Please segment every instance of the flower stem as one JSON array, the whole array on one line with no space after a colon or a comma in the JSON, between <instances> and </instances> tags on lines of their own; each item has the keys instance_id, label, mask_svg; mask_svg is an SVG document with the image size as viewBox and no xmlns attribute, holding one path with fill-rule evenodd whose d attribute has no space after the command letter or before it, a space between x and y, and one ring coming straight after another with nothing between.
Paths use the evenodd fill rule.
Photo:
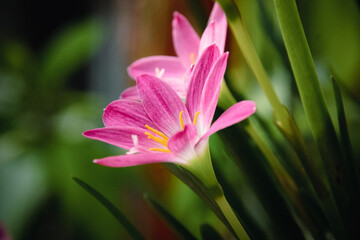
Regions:
<instances>
[{"instance_id":1,"label":"flower stem","mask_svg":"<svg viewBox=\"0 0 360 240\"><path fill-rule=\"evenodd\" d=\"M233 229L240 240L250 240L250 238L246 232L242 225L239 221L231 207L227 201L224 195L223 195L219 197L215 199L215 200Z\"/></svg>"},{"instance_id":2,"label":"flower stem","mask_svg":"<svg viewBox=\"0 0 360 240\"><path fill-rule=\"evenodd\" d=\"M229 204L225 198L223 190L216 177L212 164L210 153L208 146L204 150L203 154L199 155L197 159L190 164L185 167L194 174L205 186L210 197L215 200L231 227L233 231L239 239L244 240L248 240L250 239L248 235Z\"/></svg>"},{"instance_id":3,"label":"flower stem","mask_svg":"<svg viewBox=\"0 0 360 240\"><path fill-rule=\"evenodd\" d=\"M275 112L281 111L281 103L278 97L264 68L258 55L247 31L243 23L239 13L236 5L232 1L228 0L217 0L222 7L226 14L229 21L229 25L232 31L240 49L245 59L256 78L258 82L265 94L273 108Z\"/></svg>"},{"instance_id":4,"label":"flower stem","mask_svg":"<svg viewBox=\"0 0 360 240\"><path fill-rule=\"evenodd\" d=\"M229 25L232 31L240 49L248 65L252 71L256 79L269 101L273 109L274 113L275 120L277 125L281 125L281 127L290 133L284 136L291 142L295 141L299 142L303 141L302 136L292 131L295 129L291 126L295 126L297 130L297 125L294 119L287 109L280 101L273 87L270 79L258 55L250 37L243 22L241 18L241 14L236 3L230 0L217 0L225 12L229 21ZM220 95L223 96L224 94Z\"/></svg>"}]
</instances>

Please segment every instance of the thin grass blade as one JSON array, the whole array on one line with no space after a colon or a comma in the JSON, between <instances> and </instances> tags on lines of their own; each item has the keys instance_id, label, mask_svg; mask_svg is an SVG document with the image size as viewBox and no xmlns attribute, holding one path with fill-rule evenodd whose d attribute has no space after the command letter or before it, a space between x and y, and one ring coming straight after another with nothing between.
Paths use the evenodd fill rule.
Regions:
<instances>
[{"instance_id":1,"label":"thin grass blade","mask_svg":"<svg viewBox=\"0 0 360 240\"><path fill-rule=\"evenodd\" d=\"M180 235L182 239L196 240L196 236L195 238L192 233L180 222L166 209L156 200L147 194L144 194L144 199L148 202L150 206L154 208L156 212L160 214L165 221Z\"/></svg>"},{"instance_id":2,"label":"thin grass blade","mask_svg":"<svg viewBox=\"0 0 360 240\"><path fill-rule=\"evenodd\" d=\"M100 193L92 187L80 179L76 177L72 177L73 180L78 184L85 190L94 197L112 214L127 231L134 239L139 240L143 240L145 239L142 235L133 225L116 207L106 198Z\"/></svg>"}]
</instances>

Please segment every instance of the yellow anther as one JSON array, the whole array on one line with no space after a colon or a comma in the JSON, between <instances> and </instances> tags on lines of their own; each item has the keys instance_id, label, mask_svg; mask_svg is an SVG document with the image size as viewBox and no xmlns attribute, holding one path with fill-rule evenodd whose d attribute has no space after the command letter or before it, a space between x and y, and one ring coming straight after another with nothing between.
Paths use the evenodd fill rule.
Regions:
<instances>
[{"instance_id":1,"label":"yellow anther","mask_svg":"<svg viewBox=\"0 0 360 240\"><path fill-rule=\"evenodd\" d=\"M194 125L196 125L198 117L198 116L200 113L200 111L197 111L195 114L193 122Z\"/></svg>"},{"instance_id":2,"label":"yellow anther","mask_svg":"<svg viewBox=\"0 0 360 240\"><path fill-rule=\"evenodd\" d=\"M151 133L145 132L145 136L146 135L148 136L148 140L149 139L155 140L154 141L159 143L165 146L166 148L167 146L168 141L164 139L157 137L153 136Z\"/></svg>"},{"instance_id":3,"label":"yellow anther","mask_svg":"<svg viewBox=\"0 0 360 240\"><path fill-rule=\"evenodd\" d=\"M195 57L194 53L190 53L190 58L192 66L193 65L195 64Z\"/></svg>"},{"instance_id":4,"label":"yellow anther","mask_svg":"<svg viewBox=\"0 0 360 240\"><path fill-rule=\"evenodd\" d=\"M154 133L158 135L164 139L167 140L168 138L166 135L159 131L154 129L147 125L145 125L145 127Z\"/></svg>"},{"instance_id":5,"label":"yellow anther","mask_svg":"<svg viewBox=\"0 0 360 240\"><path fill-rule=\"evenodd\" d=\"M171 153L172 152L168 149L156 148L151 148L148 150L152 151L167 152Z\"/></svg>"},{"instance_id":6,"label":"yellow anther","mask_svg":"<svg viewBox=\"0 0 360 240\"><path fill-rule=\"evenodd\" d=\"M179 115L179 117L182 131L184 128L184 124L183 120L182 115L184 111L181 111Z\"/></svg>"}]
</instances>

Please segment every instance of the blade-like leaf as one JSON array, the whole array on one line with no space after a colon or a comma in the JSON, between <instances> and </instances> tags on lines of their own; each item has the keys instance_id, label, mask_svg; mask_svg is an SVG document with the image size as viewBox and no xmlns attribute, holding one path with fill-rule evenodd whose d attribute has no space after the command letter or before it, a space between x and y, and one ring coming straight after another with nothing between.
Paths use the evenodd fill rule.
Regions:
<instances>
[{"instance_id":1,"label":"blade-like leaf","mask_svg":"<svg viewBox=\"0 0 360 240\"><path fill-rule=\"evenodd\" d=\"M196 239L188 229L180 222L167 210L156 200L147 194L144 194L144 198L162 217L183 239L190 239L188 240Z\"/></svg>"},{"instance_id":2,"label":"blade-like leaf","mask_svg":"<svg viewBox=\"0 0 360 240\"><path fill-rule=\"evenodd\" d=\"M238 166L246 180L254 191L260 202L264 208L268 216L271 220L271 224L268 229L271 229L271 234L274 239L302 239L301 231L290 213L287 205L276 184L274 173L269 171L270 167L268 162L261 156L261 152L248 142L249 137L243 129L238 126L233 126L218 132L218 135L221 139L224 145L225 150L228 155Z\"/></svg>"},{"instance_id":3,"label":"blade-like leaf","mask_svg":"<svg viewBox=\"0 0 360 240\"><path fill-rule=\"evenodd\" d=\"M348 192L349 199L345 207L345 211L347 215L347 222L346 224L349 230L349 235L352 237L357 238L358 230L357 218L360 212L360 208L358 203L360 200L360 194L359 190L360 184L360 175L358 171L358 167L356 163L355 159L353 155L351 142L350 140L347 122L341 93L339 87L335 78L332 75L331 78L333 85L336 103L338 122L339 126L340 138L341 149L343 154L343 158L342 160L345 172L351 180L348 188L352 189Z\"/></svg>"},{"instance_id":4,"label":"blade-like leaf","mask_svg":"<svg viewBox=\"0 0 360 240\"><path fill-rule=\"evenodd\" d=\"M330 181L336 199L338 203L344 202L344 197L348 178L343 172L344 170L341 161L341 154L339 145L335 131L327 108L325 103L313 60L301 21L296 4L295 0L275 0L275 6L280 25L281 30L286 48L299 92L301 100L313 134L323 161L323 164L326 168L328 177ZM343 183L338 184L339 180Z\"/></svg>"},{"instance_id":5,"label":"blade-like leaf","mask_svg":"<svg viewBox=\"0 0 360 240\"><path fill-rule=\"evenodd\" d=\"M76 177L72 177L72 179L90 194L94 197L112 214L120 223L134 239L141 239L141 240L145 239L141 234L133 225L111 202L100 193L92 187L83 181Z\"/></svg>"},{"instance_id":6,"label":"blade-like leaf","mask_svg":"<svg viewBox=\"0 0 360 240\"><path fill-rule=\"evenodd\" d=\"M224 239L221 236L211 225L207 224L202 224L200 228L202 239L207 240L219 240Z\"/></svg>"},{"instance_id":7,"label":"blade-like leaf","mask_svg":"<svg viewBox=\"0 0 360 240\"><path fill-rule=\"evenodd\" d=\"M344 107L341 93L338 85L336 80L333 75L331 77L332 83L333 85L336 103L337 112L340 135L340 140L342 149L350 171L353 171L351 172L353 179L352 183L353 182L357 181L357 184L359 184L359 177L356 171L357 168L355 162L352 151L352 147L350 139L349 134Z\"/></svg>"}]
</instances>

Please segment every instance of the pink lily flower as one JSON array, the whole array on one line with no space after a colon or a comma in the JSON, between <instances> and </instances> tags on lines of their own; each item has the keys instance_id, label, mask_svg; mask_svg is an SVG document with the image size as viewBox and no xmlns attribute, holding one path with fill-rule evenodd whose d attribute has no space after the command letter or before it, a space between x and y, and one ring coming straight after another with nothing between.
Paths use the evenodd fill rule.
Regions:
<instances>
[{"instance_id":1,"label":"pink lily flower","mask_svg":"<svg viewBox=\"0 0 360 240\"><path fill-rule=\"evenodd\" d=\"M251 101L244 101L236 103L228 109L211 125L218 99L221 82L226 68L228 53L221 54L217 46L213 44L204 50L199 60L195 65L190 77L190 81L185 103L169 85L158 78L148 74L137 76L137 87L141 101L122 99L114 101L108 105L104 112L103 119L105 127L86 131L82 134L89 138L102 141L119 147L128 150L126 155L115 156L94 160L98 164L111 167L124 167L145 164L164 162L175 163L191 169L195 160L202 156L208 145L208 138L215 132L239 122L253 114L256 109L255 103Z\"/></svg>"},{"instance_id":2,"label":"pink lily flower","mask_svg":"<svg viewBox=\"0 0 360 240\"><path fill-rule=\"evenodd\" d=\"M200 38L189 22L184 16L177 12L173 13L172 29L173 43L177 56L153 56L142 58L131 64L128 68L129 75L134 79L143 74L147 74L155 76L166 82L178 93L180 97L185 98L187 85L184 79L191 66L197 62L199 55L200 57L205 48L214 43L216 43L222 54L224 51L227 29L227 20L225 14L217 2L214 5L209 18L207 27ZM127 89L121 94L121 98L138 100L139 98L136 86Z\"/></svg>"}]
</instances>

